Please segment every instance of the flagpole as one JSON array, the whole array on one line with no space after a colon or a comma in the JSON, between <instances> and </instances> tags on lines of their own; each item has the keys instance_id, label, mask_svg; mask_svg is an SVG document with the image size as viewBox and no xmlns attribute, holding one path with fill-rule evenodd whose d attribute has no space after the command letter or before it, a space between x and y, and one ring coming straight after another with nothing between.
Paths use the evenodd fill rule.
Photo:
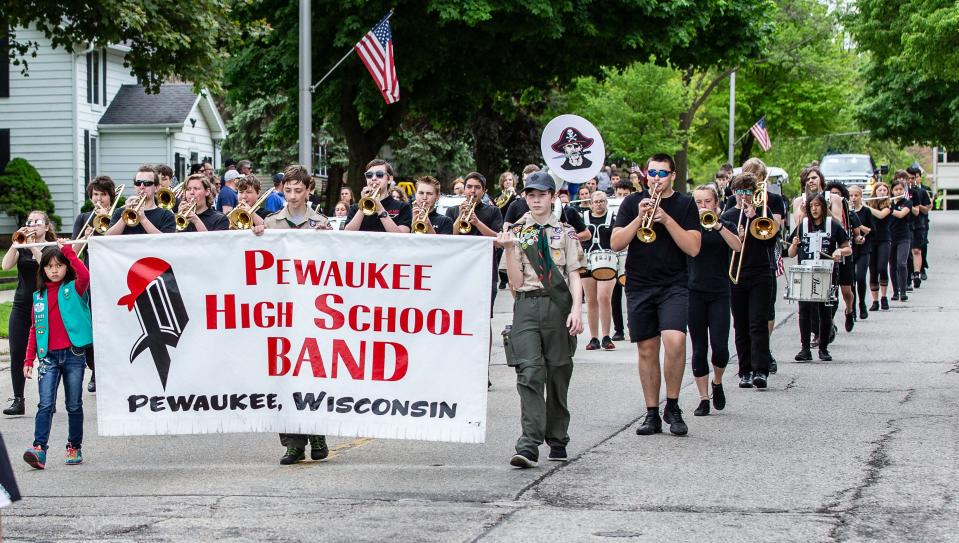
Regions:
<instances>
[{"instance_id":1,"label":"flagpole","mask_svg":"<svg viewBox=\"0 0 959 543\"><path fill-rule=\"evenodd\" d=\"M298 59L299 63L298 102L298 140L298 161L311 174L313 173L312 162L313 155L312 142L312 90L309 83L312 79L311 32L311 0L299 0L299 44Z\"/></svg>"},{"instance_id":2,"label":"flagpole","mask_svg":"<svg viewBox=\"0 0 959 543\"><path fill-rule=\"evenodd\" d=\"M316 83L310 87L310 92L315 92L315 89L327 79L349 56L355 52L355 46L350 48L348 52ZM385 20L389 20L392 16L395 11L391 9L384 19Z\"/></svg>"}]
</instances>

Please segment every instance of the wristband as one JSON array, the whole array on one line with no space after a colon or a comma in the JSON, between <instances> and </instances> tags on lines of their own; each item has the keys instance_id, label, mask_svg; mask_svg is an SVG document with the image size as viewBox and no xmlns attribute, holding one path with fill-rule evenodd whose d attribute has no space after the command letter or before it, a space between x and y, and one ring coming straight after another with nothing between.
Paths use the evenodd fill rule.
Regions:
<instances>
[{"instance_id":1,"label":"wristband","mask_svg":"<svg viewBox=\"0 0 959 543\"><path fill-rule=\"evenodd\" d=\"M384 219L389 217L389 216L388 212L384 210L379 215L378 213L378 218L380 219Z\"/></svg>"}]
</instances>

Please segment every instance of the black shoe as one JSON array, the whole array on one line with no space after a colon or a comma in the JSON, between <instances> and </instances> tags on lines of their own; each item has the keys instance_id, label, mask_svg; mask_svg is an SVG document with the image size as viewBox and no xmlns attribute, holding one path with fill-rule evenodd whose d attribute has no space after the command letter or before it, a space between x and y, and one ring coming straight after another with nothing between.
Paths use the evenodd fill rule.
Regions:
<instances>
[{"instance_id":1,"label":"black shoe","mask_svg":"<svg viewBox=\"0 0 959 543\"><path fill-rule=\"evenodd\" d=\"M925 281L925 280L929 279L925 270L922 270L921 274L920 275L921 280Z\"/></svg>"},{"instance_id":2,"label":"black shoe","mask_svg":"<svg viewBox=\"0 0 959 543\"><path fill-rule=\"evenodd\" d=\"M870 311L874 312L879 310L880 309L879 302L874 300L869 310Z\"/></svg>"},{"instance_id":3,"label":"black shoe","mask_svg":"<svg viewBox=\"0 0 959 543\"><path fill-rule=\"evenodd\" d=\"M623 332L617 332L611 337L612 341L624 341L625 337Z\"/></svg>"},{"instance_id":4,"label":"black shoe","mask_svg":"<svg viewBox=\"0 0 959 543\"><path fill-rule=\"evenodd\" d=\"M669 428L671 433L678 436L682 436L688 434L688 428L682 417L682 410L677 406L672 408L667 407L664 411L663 416L663 421L671 425Z\"/></svg>"},{"instance_id":5,"label":"black shoe","mask_svg":"<svg viewBox=\"0 0 959 543\"><path fill-rule=\"evenodd\" d=\"M900 295L899 300L899 301L904 302L909 300L909 298L907 294L904 293Z\"/></svg>"},{"instance_id":6,"label":"black shoe","mask_svg":"<svg viewBox=\"0 0 959 543\"><path fill-rule=\"evenodd\" d=\"M812 360L812 355L809 347L803 347L794 357L795 361L799 362L810 361Z\"/></svg>"},{"instance_id":7,"label":"black shoe","mask_svg":"<svg viewBox=\"0 0 959 543\"><path fill-rule=\"evenodd\" d=\"M813 348L814 347L818 346L819 344L820 339L818 334L814 334L810 344Z\"/></svg>"},{"instance_id":8,"label":"black shoe","mask_svg":"<svg viewBox=\"0 0 959 543\"><path fill-rule=\"evenodd\" d=\"M912 280L914 288L918 289L921 285L921 279L919 274L915 273Z\"/></svg>"},{"instance_id":9,"label":"black shoe","mask_svg":"<svg viewBox=\"0 0 959 543\"><path fill-rule=\"evenodd\" d=\"M865 305L861 305L859 309L859 319L862 320L866 320L868 317L868 312Z\"/></svg>"},{"instance_id":10,"label":"black shoe","mask_svg":"<svg viewBox=\"0 0 959 543\"><path fill-rule=\"evenodd\" d=\"M752 377L752 372L747 372L740 376L739 388L753 388Z\"/></svg>"},{"instance_id":11,"label":"black shoe","mask_svg":"<svg viewBox=\"0 0 959 543\"><path fill-rule=\"evenodd\" d=\"M898 293L895 293L891 296L890 300L893 301L899 301L899 300L900 297Z\"/></svg>"},{"instance_id":12,"label":"black shoe","mask_svg":"<svg viewBox=\"0 0 959 543\"><path fill-rule=\"evenodd\" d=\"M778 371L778 363L774 357L770 351L769 356L769 374L776 374Z\"/></svg>"},{"instance_id":13,"label":"black shoe","mask_svg":"<svg viewBox=\"0 0 959 543\"><path fill-rule=\"evenodd\" d=\"M597 350L601 348L600 341L596 338L592 338L589 342L585 348L587 350Z\"/></svg>"},{"instance_id":14,"label":"black shoe","mask_svg":"<svg viewBox=\"0 0 959 543\"><path fill-rule=\"evenodd\" d=\"M498 286L498 289L501 290L505 290L507 286L507 283L505 282L500 282Z\"/></svg>"},{"instance_id":15,"label":"black shoe","mask_svg":"<svg viewBox=\"0 0 959 543\"><path fill-rule=\"evenodd\" d=\"M13 416L20 415L25 415L25 401L23 397L17 397L19 398L14 398L10 406L2 412L5 415Z\"/></svg>"},{"instance_id":16,"label":"black shoe","mask_svg":"<svg viewBox=\"0 0 959 543\"><path fill-rule=\"evenodd\" d=\"M658 413L647 412L647 413L642 423L637 427L636 432L637 435L651 435L657 433L662 433L662 421Z\"/></svg>"},{"instance_id":17,"label":"black shoe","mask_svg":"<svg viewBox=\"0 0 959 543\"><path fill-rule=\"evenodd\" d=\"M605 336L602 340L601 344L603 349L606 350L614 350L616 347L612 340L609 336Z\"/></svg>"},{"instance_id":18,"label":"black shoe","mask_svg":"<svg viewBox=\"0 0 959 543\"><path fill-rule=\"evenodd\" d=\"M855 316L853 312L845 313L845 328L846 332L850 332L853 330L855 321Z\"/></svg>"},{"instance_id":19,"label":"black shoe","mask_svg":"<svg viewBox=\"0 0 959 543\"><path fill-rule=\"evenodd\" d=\"M881 301L881 309L884 310L889 310L889 305L888 300L886 297L882 297L880 301Z\"/></svg>"},{"instance_id":20,"label":"black shoe","mask_svg":"<svg viewBox=\"0 0 959 543\"><path fill-rule=\"evenodd\" d=\"M827 348L819 348L818 355L819 360L824 361L832 361L832 358Z\"/></svg>"},{"instance_id":21,"label":"black shoe","mask_svg":"<svg viewBox=\"0 0 959 543\"><path fill-rule=\"evenodd\" d=\"M710 413L710 402L707 398L700 401L698 406L694 412L694 416L708 416Z\"/></svg>"},{"instance_id":22,"label":"black shoe","mask_svg":"<svg viewBox=\"0 0 959 543\"><path fill-rule=\"evenodd\" d=\"M713 407L718 411L724 410L726 403L726 399L723 387L721 383L717 385L718 384L711 383L712 391L712 397Z\"/></svg>"},{"instance_id":23,"label":"black shoe","mask_svg":"<svg viewBox=\"0 0 959 543\"><path fill-rule=\"evenodd\" d=\"M563 462L568 460L567 450L565 446L558 445L550 446L550 452L548 458L549 461L554 461Z\"/></svg>"},{"instance_id":24,"label":"black shoe","mask_svg":"<svg viewBox=\"0 0 959 543\"><path fill-rule=\"evenodd\" d=\"M293 447L287 447L286 452L280 460L280 465L289 465L294 464L305 459L305 450Z\"/></svg>"},{"instance_id":25,"label":"black shoe","mask_svg":"<svg viewBox=\"0 0 959 543\"><path fill-rule=\"evenodd\" d=\"M757 389L763 389L767 388L767 382L768 376L760 373L754 373L752 383Z\"/></svg>"},{"instance_id":26,"label":"black shoe","mask_svg":"<svg viewBox=\"0 0 959 543\"><path fill-rule=\"evenodd\" d=\"M310 436L309 441L311 449L311 459L315 461L326 459L329 455L329 450L326 441L325 436Z\"/></svg>"},{"instance_id":27,"label":"black shoe","mask_svg":"<svg viewBox=\"0 0 959 543\"><path fill-rule=\"evenodd\" d=\"M537 466L537 459L530 453L523 451L524 452L519 452L513 455L510 460L510 465L520 468L532 468Z\"/></svg>"},{"instance_id":28,"label":"black shoe","mask_svg":"<svg viewBox=\"0 0 959 543\"><path fill-rule=\"evenodd\" d=\"M92 393L96 393L95 375L92 375L90 380L88 383L87 388L88 392Z\"/></svg>"}]
</instances>

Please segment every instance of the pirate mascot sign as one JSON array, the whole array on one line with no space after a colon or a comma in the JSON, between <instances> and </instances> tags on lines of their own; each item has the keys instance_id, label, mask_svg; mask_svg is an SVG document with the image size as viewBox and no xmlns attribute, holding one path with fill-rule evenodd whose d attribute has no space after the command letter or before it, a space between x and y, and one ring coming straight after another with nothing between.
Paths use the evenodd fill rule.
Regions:
<instances>
[{"instance_id":1,"label":"pirate mascot sign","mask_svg":"<svg viewBox=\"0 0 959 543\"><path fill-rule=\"evenodd\" d=\"M558 116L548 123L541 138L541 149L543 157L552 174L569 183L576 184L584 182L594 177L602 167L605 159L605 148L602 138L595 126L585 119L575 115L567 114Z\"/></svg>"}]
</instances>

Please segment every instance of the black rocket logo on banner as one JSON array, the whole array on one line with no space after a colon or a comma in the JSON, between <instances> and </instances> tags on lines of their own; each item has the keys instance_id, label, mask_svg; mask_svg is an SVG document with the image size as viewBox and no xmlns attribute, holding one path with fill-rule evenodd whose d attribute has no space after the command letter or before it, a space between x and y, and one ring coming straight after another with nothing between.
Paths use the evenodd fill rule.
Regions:
<instances>
[{"instance_id":1,"label":"black rocket logo on banner","mask_svg":"<svg viewBox=\"0 0 959 543\"><path fill-rule=\"evenodd\" d=\"M132 265L128 273L127 283L130 293L119 299L118 304L136 312L143 333L134 344L130 356L131 364L144 350L149 350L157 370L162 385L165 391L171 360L168 347L176 347L185 327L189 320L171 265L160 258L148 257L139 260Z\"/></svg>"}]
</instances>

